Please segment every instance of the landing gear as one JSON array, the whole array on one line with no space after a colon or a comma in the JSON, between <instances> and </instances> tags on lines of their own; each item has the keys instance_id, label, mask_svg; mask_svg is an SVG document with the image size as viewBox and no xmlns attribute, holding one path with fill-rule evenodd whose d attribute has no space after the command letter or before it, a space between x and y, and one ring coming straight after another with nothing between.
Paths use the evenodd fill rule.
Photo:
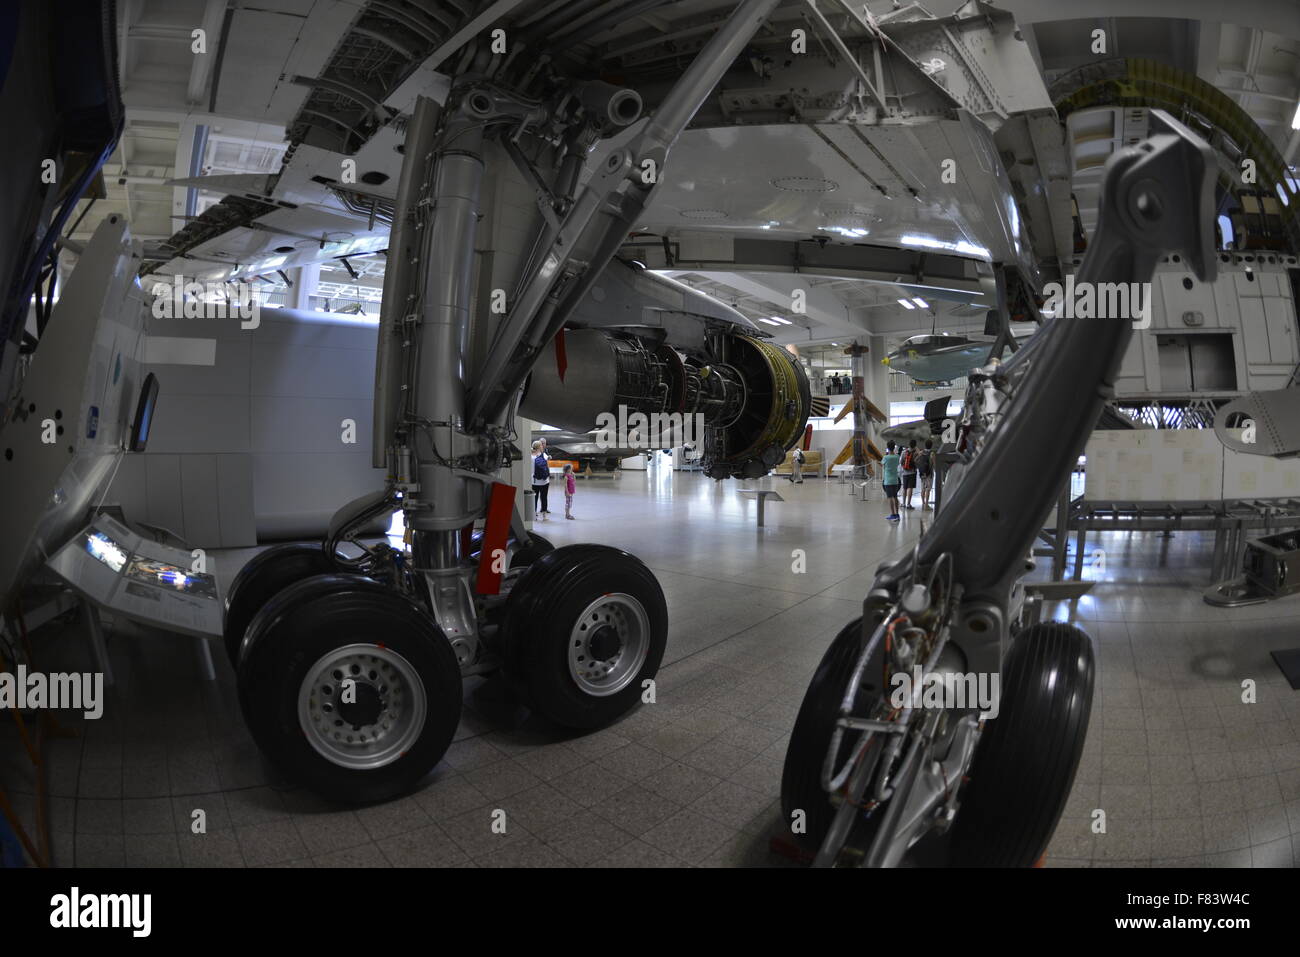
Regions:
<instances>
[{"instance_id":1,"label":"landing gear","mask_svg":"<svg viewBox=\"0 0 1300 957\"><path fill-rule=\"evenodd\" d=\"M643 691L643 682L656 674L666 646L667 616L664 594L650 571L638 558L611 547L588 544L561 547L539 557L524 571L507 600L499 641L506 677L535 711L558 724L582 730L604 726L634 707Z\"/></svg>"},{"instance_id":2,"label":"landing gear","mask_svg":"<svg viewBox=\"0 0 1300 957\"><path fill-rule=\"evenodd\" d=\"M796 842L810 854L815 854L823 842L836 814L836 807L822 784L823 767L845 691L869 632L864 632L861 617L845 626L832 642L815 672L798 713L787 750L781 781L782 818L788 828L802 819L804 831L793 830ZM883 645L868 663L851 713L858 717L870 717L882 694ZM877 814L869 818L859 817L851 833L852 844L861 848L868 846L880 818ZM842 767L848 759L854 738L847 735L836 756L836 768Z\"/></svg>"},{"instance_id":3,"label":"landing gear","mask_svg":"<svg viewBox=\"0 0 1300 957\"><path fill-rule=\"evenodd\" d=\"M951 836L951 863L956 866L1031 867L1042 857L1066 803L1084 746L1092 700L1095 672L1094 654L1087 634L1063 623L1039 623L1028 628L1016 638L1003 668L1000 712L985 731L977 748Z\"/></svg>"},{"instance_id":4,"label":"landing gear","mask_svg":"<svg viewBox=\"0 0 1300 957\"><path fill-rule=\"evenodd\" d=\"M508 564L509 568L524 568L542 555L554 550L555 546L547 539L537 533L529 533L528 543L521 545L512 535L507 542ZM470 557L477 561L481 551L482 531L472 532Z\"/></svg>"},{"instance_id":5,"label":"landing gear","mask_svg":"<svg viewBox=\"0 0 1300 957\"><path fill-rule=\"evenodd\" d=\"M450 644L426 611L388 586L358 575L330 574L309 578L278 593L251 622L238 670L240 704L248 727L261 750L276 766L326 798L349 803L384 801L409 792L434 768L447 749L458 726L462 704L461 671Z\"/></svg>"},{"instance_id":6,"label":"landing gear","mask_svg":"<svg viewBox=\"0 0 1300 957\"><path fill-rule=\"evenodd\" d=\"M279 592L291 585L314 576L335 570L320 545L295 543L275 546L260 553L245 565L233 582L227 595L224 643L232 666L238 667L240 647L249 624L265 604Z\"/></svg>"}]
</instances>

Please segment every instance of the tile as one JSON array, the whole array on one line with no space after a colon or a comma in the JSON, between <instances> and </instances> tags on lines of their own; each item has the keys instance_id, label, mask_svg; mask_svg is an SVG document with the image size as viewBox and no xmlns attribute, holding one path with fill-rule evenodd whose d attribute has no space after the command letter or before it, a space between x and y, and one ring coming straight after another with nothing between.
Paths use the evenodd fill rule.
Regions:
<instances>
[{"instance_id":1,"label":"tile","mask_svg":"<svg viewBox=\"0 0 1300 957\"><path fill-rule=\"evenodd\" d=\"M195 834L183 831L178 834L182 862L185 867L242 867L246 866L239 842L233 830L216 830L201 834Z\"/></svg>"},{"instance_id":2,"label":"tile","mask_svg":"<svg viewBox=\"0 0 1300 957\"><path fill-rule=\"evenodd\" d=\"M175 833L138 835L125 838L124 847L124 862L126 867L157 868L177 868L182 866L179 845Z\"/></svg>"},{"instance_id":3,"label":"tile","mask_svg":"<svg viewBox=\"0 0 1300 957\"><path fill-rule=\"evenodd\" d=\"M315 867L346 868L386 868L390 866L389 862L376 844L369 842L314 856L312 860Z\"/></svg>"},{"instance_id":4,"label":"tile","mask_svg":"<svg viewBox=\"0 0 1300 957\"><path fill-rule=\"evenodd\" d=\"M278 863L309 856L308 852L292 820L286 819L264 823L236 826L235 831L244 860L250 866Z\"/></svg>"},{"instance_id":5,"label":"tile","mask_svg":"<svg viewBox=\"0 0 1300 957\"><path fill-rule=\"evenodd\" d=\"M435 823L412 831L381 839L376 842L387 861L394 867L442 867L469 860L464 851Z\"/></svg>"},{"instance_id":6,"label":"tile","mask_svg":"<svg viewBox=\"0 0 1300 957\"><path fill-rule=\"evenodd\" d=\"M735 835L735 829L709 817L696 808L692 807L681 810L640 837L646 843L690 864L699 864L706 860L722 843Z\"/></svg>"},{"instance_id":7,"label":"tile","mask_svg":"<svg viewBox=\"0 0 1300 957\"><path fill-rule=\"evenodd\" d=\"M537 836L572 864L585 866L609 855L631 840L633 836L609 821L590 811L583 811L577 815L541 830Z\"/></svg>"},{"instance_id":8,"label":"tile","mask_svg":"<svg viewBox=\"0 0 1300 957\"><path fill-rule=\"evenodd\" d=\"M639 836L670 817L681 808L679 804L639 785L634 785L610 796L593 807L593 812L633 835Z\"/></svg>"},{"instance_id":9,"label":"tile","mask_svg":"<svg viewBox=\"0 0 1300 957\"><path fill-rule=\"evenodd\" d=\"M122 802L123 833L127 835L143 835L174 834L176 829L171 797L159 797L157 798L127 799Z\"/></svg>"}]
</instances>

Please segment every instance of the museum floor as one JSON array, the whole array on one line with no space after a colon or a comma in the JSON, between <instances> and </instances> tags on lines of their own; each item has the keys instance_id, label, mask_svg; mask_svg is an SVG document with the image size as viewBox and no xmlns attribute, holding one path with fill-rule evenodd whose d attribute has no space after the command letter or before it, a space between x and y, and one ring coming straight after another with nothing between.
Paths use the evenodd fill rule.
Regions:
<instances>
[{"instance_id":1,"label":"museum floor","mask_svg":"<svg viewBox=\"0 0 1300 957\"><path fill-rule=\"evenodd\" d=\"M591 540L623 547L647 561L668 594L671 627L656 700L601 733L571 738L526 716L492 680L467 683L465 713L456 741L428 785L409 798L361 810L333 806L275 779L241 724L231 670L217 653L217 682L201 681L188 640L122 625L108 639L118 685L101 721L59 719L77 734L50 743L51 828L55 864L163 866L314 866L781 865L789 862L768 852L768 837L780 825L777 795L786 740L809 676L835 631L855 616L877 563L910 547L929 513L909 512L898 528L885 522L879 501L858 502L844 485L812 479L800 486L767 479L786 499L768 507L766 529L755 529L753 501L738 497L736 485L663 470L579 483L573 522L557 514L537 528L557 544ZM1101 668L1088 742L1073 794L1048 853L1048 866L1293 866L1300 862L1300 700L1277 672L1267 651L1298 645L1295 600L1227 612L1201 603L1209 545L1201 536L1109 535L1100 538L1111 583L1054 616L1078 619L1095 639ZM33 636L42 670L84 670L90 663L78 625L51 624ZM32 819L32 778L11 720L0 721L0 777L26 820ZM227 584L248 551L219 556L219 571ZM1244 678L1257 682L1257 704L1241 703ZM491 832L491 811L507 811L506 834ZM190 832L195 808L206 811L207 834ZM1092 833L1097 808L1105 811L1105 834ZM806 554L806 572L793 571L797 548Z\"/></svg>"}]
</instances>

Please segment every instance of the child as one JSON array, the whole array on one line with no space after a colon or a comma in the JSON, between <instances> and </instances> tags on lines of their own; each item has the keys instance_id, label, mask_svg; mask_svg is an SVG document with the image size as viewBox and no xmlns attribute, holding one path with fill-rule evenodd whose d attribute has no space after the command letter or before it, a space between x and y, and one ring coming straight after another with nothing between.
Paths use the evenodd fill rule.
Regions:
<instances>
[{"instance_id":1,"label":"child","mask_svg":"<svg viewBox=\"0 0 1300 957\"><path fill-rule=\"evenodd\" d=\"M563 468L565 487L565 517L568 519L575 519L571 512L573 498L576 491L576 482L571 463L566 463Z\"/></svg>"},{"instance_id":2,"label":"child","mask_svg":"<svg viewBox=\"0 0 1300 957\"><path fill-rule=\"evenodd\" d=\"M890 504L891 511L886 519L892 522L900 521L898 494L900 486L900 457L895 450L895 445L892 441L887 444L886 453L881 460L882 472L882 488L885 495Z\"/></svg>"}]
</instances>

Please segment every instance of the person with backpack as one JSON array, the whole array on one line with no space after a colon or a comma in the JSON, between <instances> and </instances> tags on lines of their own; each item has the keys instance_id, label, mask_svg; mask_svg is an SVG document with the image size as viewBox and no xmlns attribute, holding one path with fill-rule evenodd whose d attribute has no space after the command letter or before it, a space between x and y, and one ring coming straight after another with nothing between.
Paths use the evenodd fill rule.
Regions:
<instances>
[{"instance_id":1,"label":"person with backpack","mask_svg":"<svg viewBox=\"0 0 1300 957\"><path fill-rule=\"evenodd\" d=\"M802 473L802 467L805 462L805 456L801 449L796 448L793 453L791 463L791 473L788 479L795 484L803 484Z\"/></svg>"},{"instance_id":2,"label":"person with backpack","mask_svg":"<svg viewBox=\"0 0 1300 957\"><path fill-rule=\"evenodd\" d=\"M539 440L532 444L533 459L532 487L534 492L535 506L535 515L540 515L545 521L545 516L549 514L548 505L548 495L550 478L549 463L544 448L544 443Z\"/></svg>"},{"instance_id":3,"label":"person with backpack","mask_svg":"<svg viewBox=\"0 0 1300 957\"><path fill-rule=\"evenodd\" d=\"M917 452L917 442L914 438L901 455L900 466L902 476L903 502L903 507L909 510L916 510L911 501L917 485L917 470L916 466Z\"/></svg>"},{"instance_id":4,"label":"person with backpack","mask_svg":"<svg viewBox=\"0 0 1300 957\"><path fill-rule=\"evenodd\" d=\"M882 476L882 489L891 508L890 512L887 516L887 520L891 522L900 522L898 497L899 487L899 471L900 457L895 450L895 443L891 441L887 443L886 454L881 458Z\"/></svg>"},{"instance_id":5,"label":"person with backpack","mask_svg":"<svg viewBox=\"0 0 1300 957\"><path fill-rule=\"evenodd\" d=\"M922 509L930 509L929 499L932 488L934 475L934 461L933 444L932 440L926 440L923 450L918 453L917 470L921 485L921 491Z\"/></svg>"}]
</instances>

